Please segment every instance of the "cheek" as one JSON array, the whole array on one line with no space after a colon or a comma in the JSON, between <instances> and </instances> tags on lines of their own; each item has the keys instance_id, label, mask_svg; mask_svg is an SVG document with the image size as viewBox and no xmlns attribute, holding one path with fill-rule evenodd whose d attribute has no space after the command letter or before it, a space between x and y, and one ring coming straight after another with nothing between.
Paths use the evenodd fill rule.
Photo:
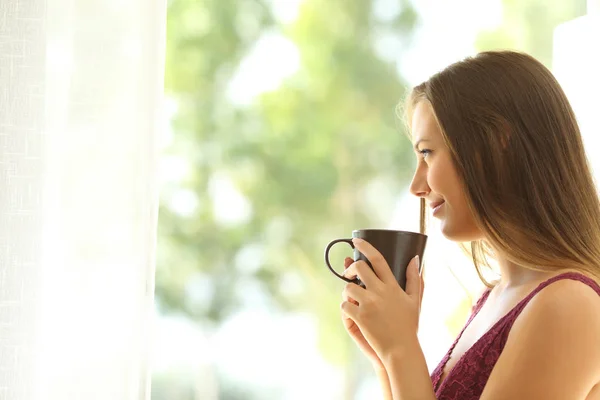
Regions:
<instances>
[{"instance_id":1,"label":"cheek","mask_svg":"<svg viewBox=\"0 0 600 400\"><path fill-rule=\"evenodd\" d=\"M465 221L470 220L470 213L462 183L452 163L448 160L441 160L447 162L441 162L436 165L432 165L429 171L429 182L431 190L442 197L448 203L448 207L451 213L460 220Z\"/></svg>"},{"instance_id":2,"label":"cheek","mask_svg":"<svg viewBox=\"0 0 600 400\"><path fill-rule=\"evenodd\" d=\"M444 177L443 184L446 190L448 197L448 201L455 203L456 208L467 208L466 201L465 193L461 181L457 175L452 167L449 167Z\"/></svg>"},{"instance_id":3,"label":"cheek","mask_svg":"<svg viewBox=\"0 0 600 400\"><path fill-rule=\"evenodd\" d=\"M443 197L445 201L450 201L459 187L457 178L453 166L444 159L440 159L430 164L428 171L428 184L433 192Z\"/></svg>"}]
</instances>

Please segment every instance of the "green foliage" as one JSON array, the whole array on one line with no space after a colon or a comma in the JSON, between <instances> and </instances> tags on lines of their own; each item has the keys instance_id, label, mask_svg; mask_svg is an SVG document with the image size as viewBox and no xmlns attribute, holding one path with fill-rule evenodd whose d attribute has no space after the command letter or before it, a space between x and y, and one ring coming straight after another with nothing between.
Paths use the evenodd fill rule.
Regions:
<instances>
[{"instance_id":1,"label":"green foliage","mask_svg":"<svg viewBox=\"0 0 600 400\"><path fill-rule=\"evenodd\" d=\"M182 312L198 321L217 323L258 298L274 311L306 310L317 316L321 330L321 348L330 359L342 363L349 357L347 337L342 332L338 307L342 285L323 265L322 249L330 239L349 235L352 229L388 225L387 215L409 180L414 156L393 109L404 96L406 87L393 64L380 58L373 43L382 32L400 37L407 46L418 18L406 0L397 14L381 21L372 14L374 0L304 0L297 21L286 27L275 22L268 0L173 0L169 2L166 89L168 97L177 101L177 112L173 120L174 140L167 154L184 160L189 172L181 179L163 187L159 224L159 244L156 286L157 301L164 312ZM553 28L561 22L583 14L585 0L550 4L541 0L504 0L504 23L496 31L483 33L477 41L479 49L512 48L526 50L550 65ZM247 105L234 104L228 96L229 84L257 40L267 31L281 34L294 43L299 53L300 68L276 89L262 94ZM178 212L173 200L184 191L192 195L197 206L188 213ZM224 200L216 194L229 185L239 199L223 212ZM384 190L377 194L377 211L365 195L375 183ZM273 61L282 55L272 54Z\"/></svg>"},{"instance_id":2,"label":"green foliage","mask_svg":"<svg viewBox=\"0 0 600 400\"><path fill-rule=\"evenodd\" d=\"M167 153L183 158L189 165L189 175L164 187L161 211L156 298L165 312L183 312L197 320L218 322L245 305L254 291L262 293L273 310L307 310L318 316L323 350L333 360L342 362L347 355L347 337L341 331L339 307L342 282L332 276L322 262L323 245L335 237L348 236L353 228L387 225L388 220L375 218L365 199L366 188L375 181L387 188L379 204L391 212L397 194L403 190L411 173L414 156L395 114L395 106L402 99L406 85L399 79L395 66L377 56L373 47L374 33L382 29L408 37L417 17L408 5L388 21L378 21L372 14L373 1L317 0L303 2L298 19L290 26L277 26L266 3L259 1L215 0L173 0L169 7L167 69L166 84L168 96L177 101L178 109L173 121L174 141ZM228 85L251 46L267 28L285 36L297 46L300 60L299 70L275 90L264 93L247 106L234 105L227 96ZM224 221L215 202L216 186L231 184L249 204L249 215L236 221ZM170 206L172 197L184 188L194 193L198 206L191 215L180 215Z\"/></svg>"}]
</instances>

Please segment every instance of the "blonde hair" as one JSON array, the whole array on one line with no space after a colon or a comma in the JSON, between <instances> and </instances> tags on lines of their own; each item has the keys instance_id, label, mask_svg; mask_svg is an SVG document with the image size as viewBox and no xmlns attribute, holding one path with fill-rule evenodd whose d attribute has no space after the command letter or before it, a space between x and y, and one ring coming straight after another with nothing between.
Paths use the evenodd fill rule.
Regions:
<instances>
[{"instance_id":1,"label":"blonde hair","mask_svg":"<svg viewBox=\"0 0 600 400\"><path fill-rule=\"evenodd\" d=\"M482 268L497 251L510 261L530 270L547 271L574 269L600 279L600 203L574 113L560 85L545 66L529 55L511 51L492 51L481 53L451 65L412 90L405 105L406 119L410 123L415 106L422 100L431 104L458 173L462 180L471 212L486 239L472 242L469 252L481 279L488 287L493 285L482 276ZM421 198L421 231L425 231L425 203Z\"/></svg>"}]
</instances>

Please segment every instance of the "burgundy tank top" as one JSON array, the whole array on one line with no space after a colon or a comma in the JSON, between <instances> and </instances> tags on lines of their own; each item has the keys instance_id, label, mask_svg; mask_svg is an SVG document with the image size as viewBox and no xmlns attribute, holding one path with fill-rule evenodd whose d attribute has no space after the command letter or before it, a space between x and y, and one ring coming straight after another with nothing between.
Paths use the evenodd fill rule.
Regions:
<instances>
[{"instance_id":1,"label":"burgundy tank top","mask_svg":"<svg viewBox=\"0 0 600 400\"><path fill-rule=\"evenodd\" d=\"M543 282L503 317L494 324L471 348L467 350L450 371L440 385L440 380L445 366L452 354L454 348L465 330L483 306L491 290L486 290L474 307L469 319L447 353L433 372L431 377L437 400L472 400L479 399L495 364L500 356L508 337L511 328L514 322L531 299L544 288L554 282L565 279L577 280L591 287L600 295L600 286L590 278L578 273L569 272L554 277Z\"/></svg>"}]
</instances>

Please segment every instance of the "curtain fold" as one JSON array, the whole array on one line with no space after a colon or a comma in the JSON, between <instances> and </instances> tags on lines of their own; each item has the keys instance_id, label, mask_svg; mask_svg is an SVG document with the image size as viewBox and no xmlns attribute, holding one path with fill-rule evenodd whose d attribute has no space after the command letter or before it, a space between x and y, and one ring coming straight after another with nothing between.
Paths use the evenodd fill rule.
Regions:
<instances>
[{"instance_id":1,"label":"curtain fold","mask_svg":"<svg viewBox=\"0 0 600 400\"><path fill-rule=\"evenodd\" d=\"M0 2L0 399L149 399L149 347L151 342L154 282L154 261L158 199L157 171L159 131L162 106L166 1L117 0L4 0Z\"/></svg>"},{"instance_id":2,"label":"curtain fold","mask_svg":"<svg viewBox=\"0 0 600 400\"><path fill-rule=\"evenodd\" d=\"M42 174L44 166L44 108L45 76L44 21L45 5L43 0L34 0L22 3L2 0L0 4L0 399L30 399L33 393L32 389L35 376L36 352L34 347L39 304L41 263L41 246L43 211L43 185Z\"/></svg>"}]
</instances>

